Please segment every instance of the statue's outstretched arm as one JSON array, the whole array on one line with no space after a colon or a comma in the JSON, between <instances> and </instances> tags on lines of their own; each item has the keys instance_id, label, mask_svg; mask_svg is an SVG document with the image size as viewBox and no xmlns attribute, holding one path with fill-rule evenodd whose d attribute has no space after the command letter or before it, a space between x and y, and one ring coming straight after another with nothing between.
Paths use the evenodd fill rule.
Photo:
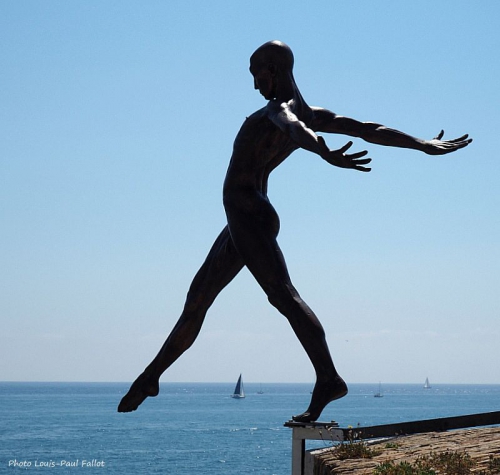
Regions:
<instances>
[{"instance_id":1,"label":"statue's outstretched arm","mask_svg":"<svg viewBox=\"0 0 500 475\"><path fill-rule=\"evenodd\" d=\"M341 148L337 150L330 150L322 137L317 135L312 129L307 127L290 109L287 104L283 104L279 105L270 103L268 107L270 120L274 123L295 142L299 147L317 154L330 164L343 168L351 168L360 171L368 172L371 169L363 166L371 162L371 158L363 158L367 153L367 151L358 152L353 154L344 153L352 146L352 142L349 142Z\"/></svg>"},{"instance_id":2,"label":"statue's outstretched arm","mask_svg":"<svg viewBox=\"0 0 500 475\"><path fill-rule=\"evenodd\" d=\"M331 133L338 133L361 138L368 142L380 145L413 149L421 151L431 155L440 155L452 152L467 146L472 141L466 134L454 140L441 140L445 131L442 131L434 138L430 140L425 140L413 137L403 132L379 124L368 122L360 122L356 120L345 117L339 116L326 109L318 108L313 108L315 117L312 124L312 128L316 131Z\"/></svg>"}]
</instances>

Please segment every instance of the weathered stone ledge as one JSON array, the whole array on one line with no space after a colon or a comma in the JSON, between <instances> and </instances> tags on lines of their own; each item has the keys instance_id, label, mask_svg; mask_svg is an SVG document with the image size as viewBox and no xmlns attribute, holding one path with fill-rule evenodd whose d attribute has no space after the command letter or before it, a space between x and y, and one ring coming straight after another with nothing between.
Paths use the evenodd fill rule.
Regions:
<instances>
[{"instance_id":1,"label":"weathered stone ledge","mask_svg":"<svg viewBox=\"0 0 500 475\"><path fill-rule=\"evenodd\" d=\"M454 452L467 453L478 464L477 471L486 469L491 456L500 457L500 427L493 428L479 428L417 434L378 441L370 444L373 448L382 448L382 453L370 459L361 459L339 460L335 458L334 448L320 449L311 451L309 455L313 459L314 475L341 475L350 474L363 475L371 474L376 466L387 461L398 463L404 461L412 463L420 456L449 451Z\"/></svg>"}]
</instances>

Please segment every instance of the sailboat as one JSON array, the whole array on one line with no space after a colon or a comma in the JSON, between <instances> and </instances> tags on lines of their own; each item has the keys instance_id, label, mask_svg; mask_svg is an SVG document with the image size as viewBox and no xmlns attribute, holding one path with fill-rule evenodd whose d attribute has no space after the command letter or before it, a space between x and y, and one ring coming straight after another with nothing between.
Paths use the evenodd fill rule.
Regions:
<instances>
[{"instance_id":1,"label":"sailboat","mask_svg":"<svg viewBox=\"0 0 500 475\"><path fill-rule=\"evenodd\" d=\"M429 384L429 380L427 377L424 384L424 389L430 389L431 387L430 382Z\"/></svg>"},{"instance_id":2,"label":"sailboat","mask_svg":"<svg viewBox=\"0 0 500 475\"><path fill-rule=\"evenodd\" d=\"M381 391L381 384L379 381L379 386L378 393L377 391L374 395L374 397L379 398L383 397L383 395Z\"/></svg>"},{"instance_id":3,"label":"sailboat","mask_svg":"<svg viewBox=\"0 0 500 475\"><path fill-rule=\"evenodd\" d=\"M260 388L258 392L257 390L257 394L264 394L264 391L262 389L262 384L260 384Z\"/></svg>"},{"instance_id":4,"label":"sailboat","mask_svg":"<svg viewBox=\"0 0 500 475\"><path fill-rule=\"evenodd\" d=\"M238 399L245 398L245 395L243 385L242 376L240 373L234 392L230 397Z\"/></svg>"}]
</instances>

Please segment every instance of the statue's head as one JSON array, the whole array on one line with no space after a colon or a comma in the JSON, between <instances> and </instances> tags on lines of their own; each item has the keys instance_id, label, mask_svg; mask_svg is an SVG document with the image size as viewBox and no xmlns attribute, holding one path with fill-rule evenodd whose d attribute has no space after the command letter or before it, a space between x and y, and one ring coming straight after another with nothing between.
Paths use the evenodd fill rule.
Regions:
<instances>
[{"instance_id":1,"label":"statue's head","mask_svg":"<svg viewBox=\"0 0 500 475\"><path fill-rule=\"evenodd\" d=\"M292 71L294 63L294 57L292 51L289 46L282 42L277 40L273 41L269 41L258 48L252 55L250 59L250 64L257 63L273 64L282 70Z\"/></svg>"},{"instance_id":2,"label":"statue's head","mask_svg":"<svg viewBox=\"0 0 500 475\"><path fill-rule=\"evenodd\" d=\"M280 41L270 41L259 47L252 55L250 59L250 71L254 77L254 82L255 88L259 90L264 97L269 100L275 98L280 85L293 80L293 76L292 72L294 63L294 58L291 49L284 43Z\"/></svg>"}]
</instances>

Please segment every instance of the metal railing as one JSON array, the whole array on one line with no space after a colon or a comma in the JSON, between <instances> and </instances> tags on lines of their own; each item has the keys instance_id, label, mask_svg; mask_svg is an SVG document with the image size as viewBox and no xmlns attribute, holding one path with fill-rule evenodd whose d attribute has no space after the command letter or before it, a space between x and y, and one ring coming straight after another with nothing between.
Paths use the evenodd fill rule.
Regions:
<instances>
[{"instance_id":1,"label":"metal railing","mask_svg":"<svg viewBox=\"0 0 500 475\"><path fill-rule=\"evenodd\" d=\"M305 440L328 440L334 442L338 442L379 438L384 438L428 432L439 432L456 429L500 424L500 411L491 412L407 422L373 426L350 428L340 428L336 422L319 422L303 423L288 421L283 425L292 429L292 475L305 475Z\"/></svg>"}]
</instances>

